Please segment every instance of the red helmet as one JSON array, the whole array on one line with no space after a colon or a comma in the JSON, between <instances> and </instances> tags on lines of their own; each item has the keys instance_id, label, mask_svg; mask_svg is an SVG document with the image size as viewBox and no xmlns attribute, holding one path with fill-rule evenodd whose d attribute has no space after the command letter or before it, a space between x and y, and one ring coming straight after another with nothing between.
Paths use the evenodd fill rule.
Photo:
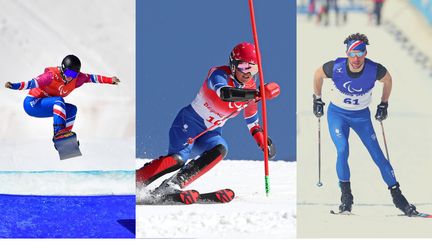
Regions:
<instances>
[{"instance_id":1,"label":"red helmet","mask_svg":"<svg viewBox=\"0 0 432 243\"><path fill-rule=\"evenodd\" d=\"M255 47L254 44L252 44L247 42L243 42L234 47L230 55L229 62L231 70L234 73L239 62L245 62L249 63L258 64Z\"/></svg>"}]
</instances>

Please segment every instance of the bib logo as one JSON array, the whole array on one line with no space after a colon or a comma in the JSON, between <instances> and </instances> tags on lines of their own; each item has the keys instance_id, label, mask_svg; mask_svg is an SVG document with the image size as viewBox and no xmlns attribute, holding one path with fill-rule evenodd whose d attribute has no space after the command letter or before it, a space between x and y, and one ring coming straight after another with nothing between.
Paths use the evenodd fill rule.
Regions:
<instances>
[{"instance_id":1,"label":"bib logo","mask_svg":"<svg viewBox=\"0 0 432 243\"><path fill-rule=\"evenodd\" d=\"M343 86L344 88L348 90L348 92L353 93L358 92L362 92L363 90L362 88L358 89L352 88L351 85L352 81L348 81L344 83Z\"/></svg>"},{"instance_id":2,"label":"bib logo","mask_svg":"<svg viewBox=\"0 0 432 243\"><path fill-rule=\"evenodd\" d=\"M234 108L238 109L242 107L244 105L242 103L238 104L235 102L229 102L229 108L232 108L230 109Z\"/></svg>"},{"instance_id":3,"label":"bib logo","mask_svg":"<svg viewBox=\"0 0 432 243\"><path fill-rule=\"evenodd\" d=\"M65 87L65 85L61 85L61 87L60 85L58 89L60 93L60 95L66 95L70 92L69 91L64 89Z\"/></svg>"}]
</instances>

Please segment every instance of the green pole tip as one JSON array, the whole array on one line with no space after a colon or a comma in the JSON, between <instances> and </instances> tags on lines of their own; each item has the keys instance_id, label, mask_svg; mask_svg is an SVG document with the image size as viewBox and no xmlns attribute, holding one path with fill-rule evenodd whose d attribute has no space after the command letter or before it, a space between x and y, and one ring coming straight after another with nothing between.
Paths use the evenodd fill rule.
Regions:
<instances>
[{"instance_id":1,"label":"green pole tip","mask_svg":"<svg viewBox=\"0 0 432 243\"><path fill-rule=\"evenodd\" d=\"M268 198L270 191L270 189L269 176L265 176L265 187L266 195Z\"/></svg>"}]
</instances>

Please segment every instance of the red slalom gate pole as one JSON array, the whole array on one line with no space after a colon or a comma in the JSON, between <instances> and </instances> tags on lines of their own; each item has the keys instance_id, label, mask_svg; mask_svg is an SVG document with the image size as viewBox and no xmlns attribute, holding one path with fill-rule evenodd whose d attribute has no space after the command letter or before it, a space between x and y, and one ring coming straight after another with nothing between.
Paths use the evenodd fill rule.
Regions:
<instances>
[{"instance_id":1,"label":"red slalom gate pole","mask_svg":"<svg viewBox=\"0 0 432 243\"><path fill-rule=\"evenodd\" d=\"M260 52L257 33L256 26L255 17L254 13L253 0L248 0L251 20L252 29L257 58L258 62L259 73L260 83L260 90L262 105L262 111L263 127L265 144L265 148L268 148L268 139L267 124L266 105L265 92L262 92L264 87L265 82L264 81L264 77L262 69L262 65ZM268 153L268 149L264 149L264 157L265 179L265 186L266 196L269 196L270 190L269 176Z\"/></svg>"}]
</instances>

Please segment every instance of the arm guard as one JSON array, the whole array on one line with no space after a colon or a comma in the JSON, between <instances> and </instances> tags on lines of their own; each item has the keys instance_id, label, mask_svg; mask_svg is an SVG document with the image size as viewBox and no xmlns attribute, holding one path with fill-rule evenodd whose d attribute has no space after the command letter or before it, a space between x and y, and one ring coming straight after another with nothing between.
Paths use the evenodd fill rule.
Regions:
<instances>
[{"instance_id":1,"label":"arm guard","mask_svg":"<svg viewBox=\"0 0 432 243\"><path fill-rule=\"evenodd\" d=\"M220 97L223 101L230 102L244 101L253 100L258 95L258 91L254 89L245 89L230 87L222 87L220 90Z\"/></svg>"}]
</instances>

